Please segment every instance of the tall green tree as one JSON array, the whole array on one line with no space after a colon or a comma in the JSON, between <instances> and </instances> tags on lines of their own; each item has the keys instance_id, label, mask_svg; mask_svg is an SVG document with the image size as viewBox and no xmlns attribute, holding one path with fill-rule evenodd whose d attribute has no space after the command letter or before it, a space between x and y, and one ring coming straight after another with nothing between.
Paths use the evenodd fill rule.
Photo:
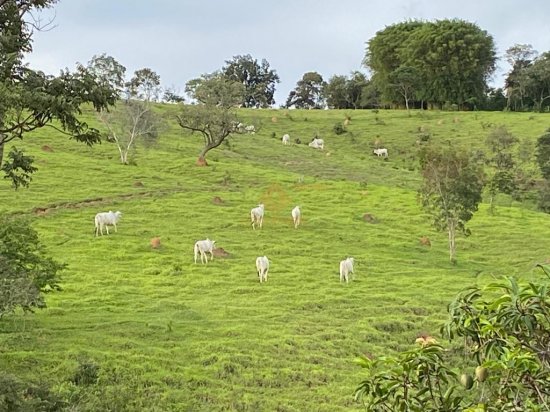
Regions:
<instances>
[{"instance_id":1,"label":"tall green tree","mask_svg":"<svg viewBox=\"0 0 550 412\"><path fill-rule=\"evenodd\" d=\"M363 65L371 71L372 75L371 79L384 101L393 101L397 102L401 99L395 96L395 90L388 86L392 83L389 78L392 73L400 67L406 64L405 56L401 49L406 41L412 33L424 24L423 22L411 20L390 25L379 31L367 43Z\"/></svg>"},{"instance_id":2,"label":"tall green tree","mask_svg":"<svg viewBox=\"0 0 550 412\"><path fill-rule=\"evenodd\" d=\"M330 108L339 109L345 109L349 108L349 98L347 88L347 80L346 76L340 75L333 75L324 86L322 93L326 100L327 104Z\"/></svg>"},{"instance_id":3,"label":"tall green tree","mask_svg":"<svg viewBox=\"0 0 550 412\"><path fill-rule=\"evenodd\" d=\"M390 87L392 83L390 76L399 68L410 67L415 69L421 81L417 93L418 98L436 106L442 106L447 103L456 104L460 107L483 99L489 77L495 69L496 51L492 36L472 23L457 19L429 22L411 21L392 25L379 32L369 41L364 63L373 73L372 77L385 100L395 101L395 88Z\"/></svg>"},{"instance_id":4,"label":"tall green tree","mask_svg":"<svg viewBox=\"0 0 550 412\"><path fill-rule=\"evenodd\" d=\"M161 90L160 83L160 75L148 68L136 70L133 76L128 82L125 78L125 68L111 56L103 54L93 58L88 63L88 69L98 77L105 84L115 88L120 95L124 96L123 103L109 111L102 111L97 115L107 129L107 140L115 144L119 153L119 159L122 164L129 164L130 158L135 152L138 141L146 142L157 138L161 127L161 118L153 111L152 102L158 98Z\"/></svg>"},{"instance_id":5,"label":"tall green tree","mask_svg":"<svg viewBox=\"0 0 550 412\"><path fill-rule=\"evenodd\" d=\"M526 78L526 84L525 86L527 94L533 99L534 105L534 109L540 112L546 111L550 104L550 52L545 52L535 59L530 66L525 69L524 71Z\"/></svg>"},{"instance_id":6,"label":"tall green tree","mask_svg":"<svg viewBox=\"0 0 550 412\"><path fill-rule=\"evenodd\" d=\"M505 57L511 68L505 80L505 85L507 97L507 109L516 111L526 109L524 99L526 96L526 89L528 78L525 71L531 64L533 60L539 53L529 44L516 44L507 49L505 53Z\"/></svg>"},{"instance_id":7,"label":"tall green tree","mask_svg":"<svg viewBox=\"0 0 550 412\"><path fill-rule=\"evenodd\" d=\"M421 79L418 70L413 67L405 66L401 66L389 74L388 79L388 87L394 90L395 93L401 96L405 103L406 109L410 117L410 111L409 102L414 99L418 89L421 87Z\"/></svg>"},{"instance_id":8,"label":"tall green tree","mask_svg":"<svg viewBox=\"0 0 550 412\"><path fill-rule=\"evenodd\" d=\"M276 89L275 85L281 81L275 70L270 69L270 65L267 60L262 59L260 63L250 55L249 54L234 56L231 60L225 61L226 65L222 69L222 73L231 81L239 82L243 84L245 89L243 99L241 103L244 107L268 107L274 104L274 94Z\"/></svg>"},{"instance_id":9,"label":"tall green tree","mask_svg":"<svg viewBox=\"0 0 550 412\"><path fill-rule=\"evenodd\" d=\"M448 233L449 257L451 262L455 262L456 250L456 234L461 232L468 236L471 232L466 228L466 224L472 217L482 199L482 192L484 185L484 174L482 165L475 161L469 153L451 146L444 148L426 147L421 154L420 161L423 182L420 192L420 198L424 209L431 215L434 228Z\"/></svg>"},{"instance_id":10,"label":"tall green tree","mask_svg":"<svg viewBox=\"0 0 550 412\"><path fill-rule=\"evenodd\" d=\"M322 76L316 72L308 72L303 75L301 80L298 81L296 87L290 92L285 105L287 107L293 107L307 109L317 109L322 108L324 104L323 91L325 84Z\"/></svg>"},{"instance_id":11,"label":"tall green tree","mask_svg":"<svg viewBox=\"0 0 550 412\"><path fill-rule=\"evenodd\" d=\"M43 72L30 69L23 61L25 56L32 51L32 34L38 28L31 16L55 4L57 0L1 0L0 5L0 166L16 187L28 184L33 171L32 158L13 154L3 165L5 144L17 140L21 140L28 132L46 126L51 126L73 139L91 145L100 141L100 131L78 119L82 104L90 104L98 111L104 110L115 103L117 96L117 91L99 80L96 75L79 64L75 72L64 71L58 76L47 76ZM18 179L17 184L12 180L15 175ZM12 146L13 151L18 150Z\"/></svg>"},{"instance_id":12,"label":"tall green tree","mask_svg":"<svg viewBox=\"0 0 550 412\"><path fill-rule=\"evenodd\" d=\"M490 197L490 212L494 213L494 199L497 193L503 193L511 195L517 190L516 177L515 168L516 170L516 163L514 159L514 149L519 140L503 126L499 126L491 131L486 139L486 144L489 149L490 153L488 160L488 164L491 168L491 173L487 182L487 186Z\"/></svg>"},{"instance_id":13,"label":"tall green tree","mask_svg":"<svg viewBox=\"0 0 550 412\"><path fill-rule=\"evenodd\" d=\"M204 140L204 145L199 154L197 165L206 165L206 155L209 151L218 147L232 134L238 133L237 124L239 123L236 113L236 109L242 100L244 89L242 83L229 80L222 73L217 72L204 75L199 78L190 80L186 86L186 91L199 104L182 106L181 111L176 117L179 126L191 132L200 134Z\"/></svg>"},{"instance_id":14,"label":"tall green tree","mask_svg":"<svg viewBox=\"0 0 550 412\"><path fill-rule=\"evenodd\" d=\"M322 93L323 98L329 107L339 109L357 109L361 107L363 89L369 83L364 73L357 71L353 71L349 77L342 75L335 75L330 78L328 82L324 83Z\"/></svg>"}]
</instances>

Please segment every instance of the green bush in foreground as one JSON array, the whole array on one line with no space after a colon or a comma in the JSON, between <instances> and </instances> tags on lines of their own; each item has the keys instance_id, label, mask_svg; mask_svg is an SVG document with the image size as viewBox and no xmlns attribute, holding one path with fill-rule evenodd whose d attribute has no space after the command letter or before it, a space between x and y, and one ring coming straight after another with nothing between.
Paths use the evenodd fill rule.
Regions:
<instances>
[{"instance_id":1,"label":"green bush in foreground","mask_svg":"<svg viewBox=\"0 0 550 412\"><path fill-rule=\"evenodd\" d=\"M383 357L373 360L363 357L358 359L358 364L367 370L367 376L356 389L356 398L362 400L368 411L549 411L550 407L550 293L547 283L529 283L521 286L511 277L501 282L489 285L483 290L472 288L462 291L448 307L449 319L442 329L448 339L463 338L468 358L479 365L470 371L461 371L450 367L445 349L433 340L418 339L422 346L392 357ZM548 267L540 266L548 276ZM495 299L494 291L501 292ZM483 297L491 293L491 298Z\"/></svg>"},{"instance_id":2,"label":"green bush in foreground","mask_svg":"<svg viewBox=\"0 0 550 412\"><path fill-rule=\"evenodd\" d=\"M26 221L0 216L0 317L12 312L18 308L28 311L46 306L41 292L60 289L59 285L58 273L65 265L57 262L46 255L36 232Z\"/></svg>"}]
</instances>

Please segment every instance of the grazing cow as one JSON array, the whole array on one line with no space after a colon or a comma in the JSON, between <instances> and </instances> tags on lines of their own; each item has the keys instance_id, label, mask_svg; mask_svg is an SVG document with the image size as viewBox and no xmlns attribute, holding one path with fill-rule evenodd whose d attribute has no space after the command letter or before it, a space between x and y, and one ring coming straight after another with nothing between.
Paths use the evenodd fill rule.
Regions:
<instances>
[{"instance_id":1,"label":"grazing cow","mask_svg":"<svg viewBox=\"0 0 550 412\"><path fill-rule=\"evenodd\" d=\"M256 266L260 282L260 283L264 282L268 282L267 281L269 266L269 261L267 257L265 256L260 256L262 257L257 257L256 262Z\"/></svg>"},{"instance_id":2,"label":"grazing cow","mask_svg":"<svg viewBox=\"0 0 550 412\"><path fill-rule=\"evenodd\" d=\"M244 127L244 129L247 133L254 134L255 134L256 130L254 125L248 125Z\"/></svg>"},{"instance_id":3,"label":"grazing cow","mask_svg":"<svg viewBox=\"0 0 550 412\"><path fill-rule=\"evenodd\" d=\"M200 252L201 263L208 263L208 258L207 253L211 254L211 260L213 260L213 250L215 241L211 240L207 238L208 239L197 241L194 246L194 261L196 265L197 259Z\"/></svg>"},{"instance_id":4,"label":"grazing cow","mask_svg":"<svg viewBox=\"0 0 550 412\"><path fill-rule=\"evenodd\" d=\"M258 224L261 229L263 224L264 208L264 204L259 204L258 206L252 209L251 208L250 214L252 226L255 231L255 225Z\"/></svg>"},{"instance_id":5,"label":"grazing cow","mask_svg":"<svg viewBox=\"0 0 550 412\"><path fill-rule=\"evenodd\" d=\"M94 220L95 224L95 234L96 238L100 232L103 236L103 228L106 228L107 235L109 235L109 231L108 226L110 225L114 226L116 233L117 231L117 223L122 215L123 214L119 211L114 212L111 211L107 212L103 212L97 213Z\"/></svg>"},{"instance_id":6,"label":"grazing cow","mask_svg":"<svg viewBox=\"0 0 550 412\"><path fill-rule=\"evenodd\" d=\"M341 261L340 264L340 282L344 281L344 279L347 284L348 282L350 273L354 274L354 269L353 267L354 263L354 259L353 257L349 257L346 259Z\"/></svg>"},{"instance_id":7,"label":"grazing cow","mask_svg":"<svg viewBox=\"0 0 550 412\"><path fill-rule=\"evenodd\" d=\"M323 150L324 148L324 140L319 138L314 138L309 144L309 146L314 148L317 149Z\"/></svg>"},{"instance_id":8,"label":"grazing cow","mask_svg":"<svg viewBox=\"0 0 550 412\"><path fill-rule=\"evenodd\" d=\"M293 208L291 213L293 220L295 229L296 228L297 228L301 221L301 211L299 207L300 206L297 206Z\"/></svg>"},{"instance_id":9,"label":"grazing cow","mask_svg":"<svg viewBox=\"0 0 550 412\"><path fill-rule=\"evenodd\" d=\"M374 149L373 152L375 154L379 157L383 156L384 157L388 157L388 150L385 148L382 148L378 149Z\"/></svg>"},{"instance_id":10,"label":"grazing cow","mask_svg":"<svg viewBox=\"0 0 550 412\"><path fill-rule=\"evenodd\" d=\"M282 141L283 145L289 145L290 143L290 136L288 134L284 134L282 137Z\"/></svg>"}]
</instances>

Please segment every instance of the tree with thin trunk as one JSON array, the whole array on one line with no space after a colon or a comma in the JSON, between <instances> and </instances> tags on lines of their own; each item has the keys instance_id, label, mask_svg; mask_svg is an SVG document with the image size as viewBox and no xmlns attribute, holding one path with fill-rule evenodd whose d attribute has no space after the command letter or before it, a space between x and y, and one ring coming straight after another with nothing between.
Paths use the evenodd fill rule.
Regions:
<instances>
[{"instance_id":1,"label":"tree with thin trunk","mask_svg":"<svg viewBox=\"0 0 550 412\"><path fill-rule=\"evenodd\" d=\"M113 110L100 112L98 117L108 130L108 140L116 145L121 164L130 164L130 157L135 151L138 141L146 139L153 140L157 138L161 127L161 118L153 111L152 102L158 98L161 91L160 84L160 76L150 69L146 68L135 71L131 80L124 84L122 92L126 97L122 103Z\"/></svg>"},{"instance_id":2,"label":"tree with thin trunk","mask_svg":"<svg viewBox=\"0 0 550 412\"><path fill-rule=\"evenodd\" d=\"M414 67L406 66L401 66L391 73L388 78L389 82L389 87L391 88L404 99L407 112L410 118L411 117L409 103L415 97L415 93L420 87L421 83L420 74Z\"/></svg>"},{"instance_id":3,"label":"tree with thin trunk","mask_svg":"<svg viewBox=\"0 0 550 412\"><path fill-rule=\"evenodd\" d=\"M234 112L222 107L203 105L187 105L182 108L181 112L177 117L177 121L180 127L193 133L199 133L204 138L204 145L199 154L197 164L202 165L207 165L206 160L206 156L209 151L218 147L233 133L238 133L236 127L238 120Z\"/></svg>"},{"instance_id":4,"label":"tree with thin trunk","mask_svg":"<svg viewBox=\"0 0 550 412\"><path fill-rule=\"evenodd\" d=\"M239 123L235 110L242 100L244 93L244 88L241 83L229 80L222 74L216 72L204 75L200 78L189 81L186 86L186 91L198 104L182 106L181 111L176 117L178 123L183 129L203 135L204 145L199 154L197 164L206 165L206 154L211 150L220 146L231 134L240 133L237 127Z\"/></svg>"},{"instance_id":5,"label":"tree with thin trunk","mask_svg":"<svg viewBox=\"0 0 550 412\"><path fill-rule=\"evenodd\" d=\"M472 217L482 199L482 192L484 185L484 177L482 165L475 161L469 153L451 146L446 148L425 148L421 154L420 161L423 179L423 184L420 190L420 197L423 208L432 216L434 227L439 230L447 231L448 235L450 262L456 262L456 236L459 231L468 236L471 232L466 228L466 224Z\"/></svg>"}]
</instances>

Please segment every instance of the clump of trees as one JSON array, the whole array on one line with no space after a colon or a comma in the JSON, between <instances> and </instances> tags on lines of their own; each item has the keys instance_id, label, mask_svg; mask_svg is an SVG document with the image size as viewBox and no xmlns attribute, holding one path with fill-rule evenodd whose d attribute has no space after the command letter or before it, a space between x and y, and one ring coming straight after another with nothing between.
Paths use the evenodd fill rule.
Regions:
<instances>
[{"instance_id":1,"label":"clump of trees","mask_svg":"<svg viewBox=\"0 0 550 412\"><path fill-rule=\"evenodd\" d=\"M396 104L414 105L418 107L430 106L441 108L455 103L460 108L471 107L483 100L487 89L487 80L495 69L496 57L496 49L492 36L475 24L457 19L450 20L446 19L431 22L423 21L408 21L391 25L380 31L369 41L363 64L372 71L372 80L380 91L382 100Z\"/></svg>"},{"instance_id":2,"label":"clump of trees","mask_svg":"<svg viewBox=\"0 0 550 412\"><path fill-rule=\"evenodd\" d=\"M420 346L394 356L387 356L377 359L359 358L357 363L365 369L365 378L356 389L356 399L361 400L368 411L467 411L471 412L546 411L550 410L550 352L550 286L546 280L522 284L510 277L481 289L476 287L463 290L448 307L448 320L441 328L442 335L451 341L459 339L464 347L466 360L462 365L453 365L447 350L434 340L419 339ZM550 267L540 266L548 277Z\"/></svg>"},{"instance_id":3,"label":"clump of trees","mask_svg":"<svg viewBox=\"0 0 550 412\"><path fill-rule=\"evenodd\" d=\"M505 80L505 85L507 93L507 102L506 109L516 111L524 111L528 110L543 111L550 106L550 52L546 52L539 55L529 44L517 44L507 49L506 54L506 58L511 67L511 69Z\"/></svg>"}]
</instances>

